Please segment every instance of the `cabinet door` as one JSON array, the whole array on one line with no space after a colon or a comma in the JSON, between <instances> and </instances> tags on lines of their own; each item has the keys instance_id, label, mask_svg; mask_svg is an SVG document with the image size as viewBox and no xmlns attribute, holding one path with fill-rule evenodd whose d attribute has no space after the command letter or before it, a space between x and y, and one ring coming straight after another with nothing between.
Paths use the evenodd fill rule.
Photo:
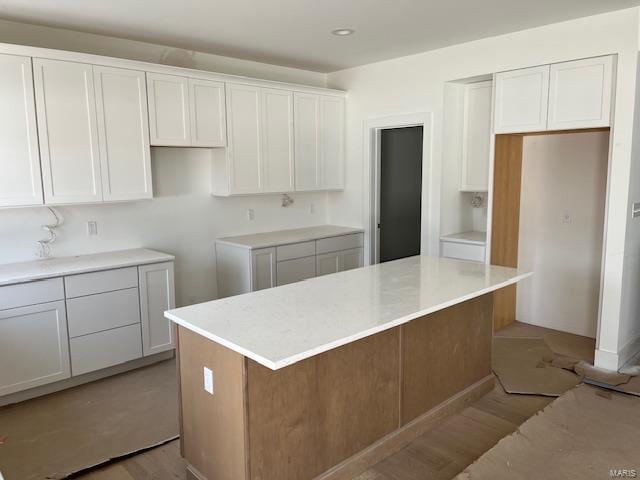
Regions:
<instances>
[{"instance_id":1,"label":"cabinet door","mask_svg":"<svg viewBox=\"0 0 640 480\"><path fill-rule=\"evenodd\" d=\"M293 130L293 95L290 91L271 89L261 89L262 123L262 156L263 190L267 192L292 192L294 187Z\"/></svg>"},{"instance_id":2,"label":"cabinet door","mask_svg":"<svg viewBox=\"0 0 640 480\"><path fill-rule=\"evenodd\" d=\"M521 132L542 131L547 129L547 116L549 85L549 65L542 66L495 74L495 116L494 129L495 133L514 133Z\"/></svg>"},{"instance_id":3,"label":"cabinet door","mask_svg":"<svg viewBox=\"0 0 640 480\"><path fill-rule=\"evenodd\" d=\"M344 141L345 121L345 105L344 98L339 97L319 96L319 153L320 189L342 189L344 185L344 163L345 145Z\"/></svg>"},{"instance_id":4,"label":"cabinet door","mask_svg":"<svg viewBox=\"0 0 640 480\"><path fill-rule=\"evenodd\" d=\"M340 252L330 252L332 253L321 254L316 256L316 275L319 276L340 272L341 258Z\"/></svg>"},{"instance_id":5,"label":"cabinet door","mask_svg":"<svg viewBox=\"0 0 640 480\"><path fill-rule=\"evenodd\" d=\"M270 288L276 285L276 248L265 248L252 251L252 291L255 291Z\"/></svg>"},{"instance_id":6,"label":"cabinet door","mask_svg":"<svg viewBox=\"0 0 640 480\"><path fill-rule=\"evenodd\" d=\"M316 275L316 259L314 255L309 257L306 257L277 262L277 284L278 286L296 282L315 277Z\"/></svg>"},{"instance_id":7,"label":"cabinet door","mask_svg":"<svg viewBox=\"0 0 640 480\"><path fill-rule=\"evenodd\" d=\"M252 86L227 83L227 113L228 143L227 152L229 165L230 183L230 193L237 194L257 193L262 191L261 152L260 113L260 89Z\"/></svg>"},{"instance_id":8,"label":"cabinet door","mask_svg":"<svg viewBox=\"0 0 640 480\"><path fill-rule=\"evenodd\" d=\"M102 189L96 120L96 107L92 66L81 63L40 59L33 59L37 115L45 204L89 203L102 201Z\"/></svg>"},{"instance_id":9,"label":"cabinet door","mask_svg":"<svg viewBox=\"0 0 640 480\"><path fill-rule=\"evenodd\" d=\"M318 190L320 188L319 181L319 99L318 95L299 93L295 92L294 97L294 147L295 169L295 187L296 191Z\"/></svg>"},{"instance_id":10,"label":"cabinet door","mask_svg":"<svg viewBox=\"0 0 640 480\"><path fill-rule=\"evenodd\" d=\"M613 60L612 56L605 56L550 65L549 110L548 130L555 130L605 127L610 125L610 117L612 90Z\"/></svg>"},{"instance_id":11,"label":"cabinet door","mask_svg":"<svg viewBox=\"0 0 640 480\"><path fill-rule=\"evenodd\" d=\"M3 94L0 98L0 173L0 207L38 205L43 204L42 186L36 120L31 58L9 55L0 55L0 90Z\"/></svg>"},{"instance_id":12,"label":"cabinet door","mask_svg":"<svg viewBox=\"0 0 640 480\"><path fill-rule=\"evenodd\" d=\"M107 201L116 201L152 198L151 166L150 157L146 85L144 72L132 70L94 66L98 132L99 136L103 199Z\"/></svg>"},{"instance_id":13,"label":"cabinet door","mask_svg":"<svg viewBox=\"0 0 640 480\"><path fill-rule=\"evenodd\" d=\"M226 135L225 90L224 83L197 79L188 79L189 90L190 112L191 145L198 147L224 147L227 143Z\"/></svg>"},{"instance_id":14,"label":"cabinet door","mask_svg":"<svg viewBox=\"0 0 640 480\"><path fill-rule=\"evenodd\" d=\"M363 248L355 248L357 249L346 250L340 252L339 271L344 271L361 267L363 266Z\"/></svg>"},{"instance_id":15,"label":"cabinet door","mask_svg":"<svg viewBox=\"0 0 640 480\"><path fill-rule=\"evenodd\" d=\"M188 90L188 79L184 77L163 74L147 73L148 100L149 110L150 140L151 145L168 146L190 146L191 142Z\"/></svg>"},{"instance_id":16,"label":"cabinet door","mask_svg":"<svg viewBox=\"0 0 640 480\"><path fill-rule=\"evenodd\" d=\"M465 87L462 156L460 190L465 191L478 192L487 191L490 151L491 127L492 92L492 81L470 84Z\"/></svg>"},{"instance_id":17,"label":"cabinet door","mask_svg":"<svg viewBox=\"0 0 640 480\"><path fill-rule=\"evenodd\" d=\"M0 381L0 396L65 379L70 377L69 344L64 300L54 302L0 311Z\"/></svg>"},{"instance_id":18,"label":"cabinet door","mask_svg":"<svg viewBox=\"0 0 640 480\"><path fill-rule=\"evenodd\" d=\"M173 327L170 321L164 317L164 312L175 307L174 268L173 262L165 262L156 264L146 265L138 267L140 295L140 305L142 329L142 350L144 356L150 355L174 348Z\"/></svg>"}]
</instances>

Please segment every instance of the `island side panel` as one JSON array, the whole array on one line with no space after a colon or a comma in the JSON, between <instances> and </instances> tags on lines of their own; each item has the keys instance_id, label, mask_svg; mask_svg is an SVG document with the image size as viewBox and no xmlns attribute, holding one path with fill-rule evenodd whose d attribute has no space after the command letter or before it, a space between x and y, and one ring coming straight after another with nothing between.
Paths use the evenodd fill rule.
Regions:
<instances>
[{"instance_id":1,"label":"island side panel","mask_svg":"<svg viewBox=\"0 0 640 480\"><path fill-rule=\"evenodd\" d=\"M404 425L442 403L451 397L485 378L491 374L491 360L493 305L493 294L487 294L409 322L401 327L402 343L402 394L401 401L402 423Z\"/></svg>"},{"instance_id":2,"label":"island side panel","mask_svg":"<svg viewBox=\"0 0 640 480\"><path fill-rule=\"evenodd\" d=\"M188 463L207 479L224 480L245 480L247 476L247 457L245 441L246 413L245 390L245 360L243 356L217 344L183 327L179 327L178 333L179 371L181 406L181 451ZM214 381L214 395L204 391L204 366L212 370Z\"/></svg>"},{"instance_id":3,"label":"island side panel","mask_svg":"<svg viewBox=\"0 0 640 480\"><path fill-rule=\"evenodd\" d=\"M290 480L311 479L358 452L398 428L400 375L399 328L394 328L310 358L276 371L270 370L250 360L247 361L247 382L250 454L250 472L252 480Z\"/></svg>"}]
</instances>

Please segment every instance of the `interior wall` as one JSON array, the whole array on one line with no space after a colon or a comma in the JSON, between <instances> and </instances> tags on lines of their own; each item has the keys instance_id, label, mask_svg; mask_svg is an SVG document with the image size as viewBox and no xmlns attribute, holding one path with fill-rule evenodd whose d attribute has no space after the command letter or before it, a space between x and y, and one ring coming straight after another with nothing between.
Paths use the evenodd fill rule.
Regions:
<instances>
[{"instance_id":1,"label":"interior wall","mask_svg":"<svg viewBox=\"0 0 640 480\"><path fill-rule=\"evenodd\" d=\"M153 199L136 202L56 207L65 219L57 240L52 246L52 256L62 256L143 247L152 248L175 255L176 301L179 306L206 301L217 298L214 239L223 236L323 224L327 222L326 193L298 193L290 195L296 202L287 208L281 207L280 195L248 196L228 198L212 197L210 193L211 151L207 149L152 148ZM0 209L0 264L36 259L36 241L47 237L40 225L54 222L46 207L30 208ZM91 220L98 222L98 236L88 236L86 223ZM254 221L248 220L247 209L254 209ZM315 213L310 213L311 204Z\"/></svg>"},{"instance_id":2,"label":"interior wall","mask_svg":"<svg viewBox=\"0 0 640 480\"><path fill-rule=\"evenodd\" d=\"M534 271L534 275L518 284L516 318L523 322L594 338L596 337L599 301L609 132L525 136L523 147L518 260L518 267L528 271Z\"/></svg>"},{"instance_id":3,"label":"interior wall","mask_svg":"<svg viewBox=\"0 0 640 480\"><path fill-rule=\"evenodd\" d=\"M431 181L423 186L430 199L431 215L441 227L452 217L458 216L457 205L446 201L448 189L455 183L446 181L443 151L443 114L444 86L446 82L515 69L601 55L617 54L616 92L614 106L608 195L604 277L601 330L598 337L598 349L612 354L617 362L623 288L622 267L624 259L632 156L631 152L638 52L638 8L632 8L485 39L419 54L352 68L328 74L328 86L347 90L347 154L346 187L344 191L329 194L330 222L363 225L365 216L365 192L370 181L363 155L363 126L365 121L375 118L417 112L433 112L433 129ZM422 243L437 243L439 231L430 231ZM636 292L640 278L628 282ZM632 161L640 163L640 156L635 156Z\"/></svg>"}]
</instances>

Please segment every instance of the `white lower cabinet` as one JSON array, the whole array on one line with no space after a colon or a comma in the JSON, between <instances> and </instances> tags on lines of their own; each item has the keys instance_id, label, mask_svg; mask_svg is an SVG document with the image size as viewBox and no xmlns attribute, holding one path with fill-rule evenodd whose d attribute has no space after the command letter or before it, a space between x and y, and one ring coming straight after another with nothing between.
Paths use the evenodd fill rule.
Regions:
<instances>
[{"instance_id":1,"label":"white lower cabinet","mask_svg":"<svg viewBox=\"0 0 640 480\"><path fill-rule=\"evenodd\" d=\"M346 250L322 254L316 257L316 271L318 276L349 270L363 266L363 248L356 248L354 249Z\"/></svg>"},{"instance_id":2,"label":"white lower cabinet","mask_svg":"<svg viewBox=\"0 0 640 480\"><path fill-rule=\"evenodd\" d=\"M164 311L175 307L174 272L173 261L90 272L0 287L0 396L7 395L124 363L175 348L172 324L164 316Z\"/></svg>"},{"instance_id":3,"label":"white lower cabinet","mask_svg":"<svg viewBox=\"0 0 640 480\"><path fill-rule=\"evenodd\" d=\"M69 346L67 334L67 321L64 300L0 311L0 383L0 396L9 394L68 378L71 376L69 360Z\"/></svg>"},{"instance_id":4,"label":"white lower cabinet","mask_svg":"<svg viewBox=\"0 0 640 480\"><path fill-rule=\"evenodd\" d=\"M306 257L287 260L277 262L277 285L279 286L304 280L316 276L316 256L309 256L311 257Z\"/></svg>"},{"instance_id":5,"label":"white lower cabinet","mask_svg":"<svg viewBox=\"0 0 640 480\"><path fill-rule=\"evenodd\" d=\"M448 241L441 241L441 257L478 262L484 262L486 254L486 246L482 245L463 243Z\"/></svg>"},{"instance_id":6,"label":"white lower cabinet","mask_svg":"<svg viewBox=\"0 0 640 480\"><path fill-rule=\"evenodd\" d=\"M174 269L173 262L146 265L138 267L140 295L140 306L142 325L142 347L144 356L162 352L174 348L173 328L169 320L164 317L164 311L175 308Z\"/></svg>"},{"instance_id":7,"label":"white lower cabinet","mask_svg":"<svg viewBox=\"0 0 640 480\"><path fill-rule=\"evenodd\" d=\"M275 248L267 248L255 250L251 253L251 275L252 291L255 291L270 288L276 285L276 252Z\"/></svg>"}]
</instances>

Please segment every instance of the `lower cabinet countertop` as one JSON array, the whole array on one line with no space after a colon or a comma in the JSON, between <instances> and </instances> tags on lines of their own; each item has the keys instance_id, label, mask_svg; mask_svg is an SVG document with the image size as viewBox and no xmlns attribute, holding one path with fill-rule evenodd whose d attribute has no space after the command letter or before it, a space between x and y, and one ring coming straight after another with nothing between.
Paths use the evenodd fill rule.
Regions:
<instances>
[{"instance_id":1,"label":"lower cabinet countertop","mask_svg":"<svg viewBox=\"0 0 640 480\"><path fill-rule=\"evenodd\" d=\"M486 244L486 232L472 231L468 231L464 232L456 233L440 236L440 240L449 242L462 243L485 246Z\"/></svg>"},{"instance_id":2,"label":"lower cabinet countertop","mask_svg":"<svg viewBox=\"0 0 640 480\"><path fill-rule=\"evenodd\" d=\"M5 264L0 264L0 286L27 282L37 280L89 272L162 262L173 261L175 256L149 249L139 248L74 256L54 257L33 261Z\"/></svg>"},{"instance_id":3,"label":"lower cabinet countertop","mask_svg":"<svg viewBox=\"0 0 640 480\"><path fill-rule=\"evenodd\" d=\"M517 269L425 256L417 256L310 279L305 281L167 311L164 316L181 326L274 370L282 368L318 354L352 342L515 283L531 275Z\"/></svg>"},{"instance_id":4,"label":"lower cabinet countertop","mask_svg":"<svg viewBox=\"0 0 640 480\"><path fill-rule=\"evenodd\" d=\"M315 226L302 228L283 230L235 236L223 237L216 239L216 243L223 243L250 249L264 248L287 244L309 241L325 238L364 232L362 228L338 226L332 225Z\"/></svg>"}]
</instances>

